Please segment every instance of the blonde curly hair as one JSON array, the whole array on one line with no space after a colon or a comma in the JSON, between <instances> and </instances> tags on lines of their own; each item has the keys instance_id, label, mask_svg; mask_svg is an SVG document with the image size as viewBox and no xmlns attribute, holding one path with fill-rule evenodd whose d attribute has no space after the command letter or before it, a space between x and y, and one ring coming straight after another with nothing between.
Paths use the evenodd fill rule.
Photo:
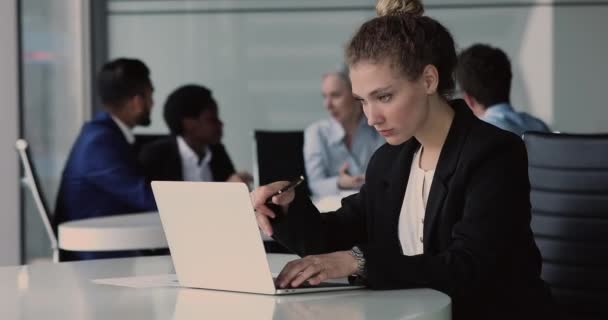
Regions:
<instances>
[{"instance_id":1,"label":"blonde curly hair","mask_svg":"<svg viewBox=\"0 0 608 320\"><path fill-rule=\"evenodd\" d=\"M376 11L378 16L394 15L405 14L409 14L413 15L420 16L424 14L424 8L420 0L378 0L376 6Z\"/></svg>"},{"instance_id":2,"label":"blonde curly hair","mask_svg":"<svg viewBox=\"0 0 608 320\"><path fill-rule=\"evenodd\" d=\"M412 80L418 79L422 73L426 65L432 64L438 69L439 77L438 93L447 98L451 98L455 85L452 75L457 59L454 41L449 31L439 22L427 16L422 15L424 10L420 0L379 0L377 7L379 16L369 20L362 25L346 46L345 57L348 66L351 67L362 61L368 61L375 63L386 61L390 62L393 68Z\"/></svg>"}]
</instances>

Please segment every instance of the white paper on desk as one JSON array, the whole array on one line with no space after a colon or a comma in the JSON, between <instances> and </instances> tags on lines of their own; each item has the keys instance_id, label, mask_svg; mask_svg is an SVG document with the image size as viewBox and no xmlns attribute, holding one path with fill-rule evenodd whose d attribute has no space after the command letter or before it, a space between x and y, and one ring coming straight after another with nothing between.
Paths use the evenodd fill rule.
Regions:
<instances>
[{"instance_id":1,"label":"white paper on desk","mask_svg":"<svg viewBox=\"0 0 608 320\"><path fill-rule=\"evenodd\" d=\"M180 285L177 279L176 274L162 274L158 275L137 276L125 277L111 278L95 279L91 281L95 283L99 284L120 286L134 288L144 288L167 287L179 287Z\"/></svg>"}]
</instances>

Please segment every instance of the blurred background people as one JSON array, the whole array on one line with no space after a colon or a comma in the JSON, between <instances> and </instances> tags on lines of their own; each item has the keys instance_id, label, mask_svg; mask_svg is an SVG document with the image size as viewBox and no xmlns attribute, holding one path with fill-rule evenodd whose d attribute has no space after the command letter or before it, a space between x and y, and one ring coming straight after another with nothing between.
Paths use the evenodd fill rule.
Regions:
<instances>
[{"instance_id":1,"label":"blurred background people","mask_svg":"<svg viewBox=\"0 0 608 320\"><path fill-rule=\"evenodd\" d=\"M156 206L149 183L138 166L136 153L133 147L135 139L132 130L136 125L146 126L150 124L150 114L153 104L152 94L153 90L149 69L142 61L135 59L119 58L104 65L98 75L98 89L105 111L100 113L92 120L84 124L69 154L63 173L55 210L55 224L80 219L156 210ZM77 259L87 259L124 256L121 252L108 253L74 252L62 260Z\"/></svg>"},{"instance_id":2,"label":"blurred background people","mask_svg":"<svg viewBox=\"0 0 608 320\"><path fill-rule=\"evenodd\" d=\"M139 158L146 174L150 180L197 181L222 181L250 183L253 179L248 172L236 172L234 166L221 141L223 133L223 123L219 117L218 106L210 90L202 86L192 84L180 87L170 94L164 106L164 117L172 136L149 143L142 148Z\"/></svg>"},{"instance_id":3,"label":"blurred background people","mask_svg":"<svg viewBox=\"0 0 608 320\"><path fill-rule=\"evenodd\" d=\"M364 174L369 160L374 151L386 141L368 124L360 104L353 96L348 70L344 65L323 75L321 88L324 105L330 114L329 118L319 120L306 128L304 140L304 154L306 173L312 194L319 197L339 194L341 190L358 190L365 181Z\"/></svg>"},{"instance_id":4,"label":"blurred background people","mask_svg":"<svg viewBox=\"0 0 608 320\"><path fill-rule=\"evenodd\" d=\"M477 117L504 130L510 131L520 136L527 131L538 131L545 132L550 130L543 121L524 112L517 112L510 103L510 95L512 75L510 60L501 49L482 44L475 44L460 53L455 75L464 96L462 96Z\"/></svg>"}]
</instances>

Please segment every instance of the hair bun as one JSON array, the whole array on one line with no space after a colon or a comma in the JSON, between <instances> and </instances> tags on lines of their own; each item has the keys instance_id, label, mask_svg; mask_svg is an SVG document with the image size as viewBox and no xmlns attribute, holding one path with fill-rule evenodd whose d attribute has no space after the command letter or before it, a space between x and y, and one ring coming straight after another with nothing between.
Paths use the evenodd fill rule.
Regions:
<instances>
[{"instance_id":1,"label":"hair bun","mask_svg":"<svg viewBox=\"0 0 608 320\"><path fill-rule=\"evenodd\" d=\"M403 15L407 14L417 16L422 16L424 12L424 8L420 0L378 0L376 6L376 11L378 16L397 15Z\"/></svg>"}]
</instances>

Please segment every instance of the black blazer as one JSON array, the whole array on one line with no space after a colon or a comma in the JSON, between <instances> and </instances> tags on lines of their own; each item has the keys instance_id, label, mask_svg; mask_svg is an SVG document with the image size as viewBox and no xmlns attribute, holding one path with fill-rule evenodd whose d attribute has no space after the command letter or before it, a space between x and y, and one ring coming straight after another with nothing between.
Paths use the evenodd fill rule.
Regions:
<instances>
[{"instance_id":1,"label":"black blazer","mask_svg":"<svg viewBox=\"0 0 608 320\"><path fill-rule=\"evenodd\" d=\"M147 177L151 180L179 181L183 180L183 172L180 153L178 148L177 139L174 135L170 137L151 142L143 146L139 154L139 161ZM210 168L213 175L214 181L226 181L235 171L233 164L224 147L222 144L209 145L212 153L212 158L210 164Z\"/></svg>"},{"instance_id":2,"label":"black blazer","mask_svg":"<svg viewBox=\"0 0 608 320\"><path fill-rule=\"evenodd\" d=\"M298 193L288 212L273 221L274 238L302 256L350 249L356 245L361 248L366 259L367 283L373 289L388 289L428 287L442 291L452 298L454 319L515 319L542 318L551 304L550 292L540 278L541 258L530 228L530 187L528 178L526 149L520 138L477 119L461 99L451 103L455 111L455 116L439 158L429 196L424 220L423 239L424 254L413 256L403 256L398 236L398 222L413 155L420 145L414 138L398 146L385 145L378 149L370 160L366 174L366 183L359 193L343 199L341 209L333 213L320 214L308 198Z\"/></svg>"}]
</instances>

